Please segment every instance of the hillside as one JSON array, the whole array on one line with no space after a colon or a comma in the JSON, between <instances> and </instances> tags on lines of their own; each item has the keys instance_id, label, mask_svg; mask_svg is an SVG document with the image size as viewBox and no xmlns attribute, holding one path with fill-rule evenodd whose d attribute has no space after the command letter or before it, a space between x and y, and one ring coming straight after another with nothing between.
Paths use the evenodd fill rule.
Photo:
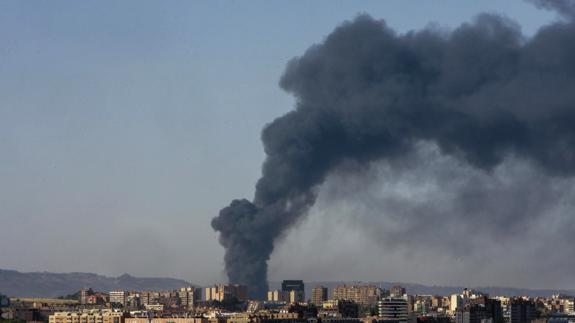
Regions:
<instances>
[{"instance_id":1,"label":"hillside","mask_svg":"<svg viewBox=\"0 0 575 323\"><path fill-rule=\"evenodd\" d=\"M71 294L83 288L91 288L95 290L105 292L113 290L169 290L192 285L188 282L183 280L171 278L144 278L134 277L127 274L117 277L111 277L90 273L65 273L31 272L27 273L10 270L4 270L0 269L0 293L13 297L56 297Z\"/></svg>"}]
</instances>

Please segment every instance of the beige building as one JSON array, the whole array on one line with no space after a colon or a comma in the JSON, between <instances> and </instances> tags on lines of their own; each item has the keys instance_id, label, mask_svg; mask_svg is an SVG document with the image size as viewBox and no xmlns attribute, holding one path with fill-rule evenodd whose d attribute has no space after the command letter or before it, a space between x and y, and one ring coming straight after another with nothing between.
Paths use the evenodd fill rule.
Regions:
<instances>
[{"instance_id":1,"label":"beige building","mask_svg":"<svg viewBox=\"0 0 575 323\"><path fill-rule=\"evenodd\" d=\"M186 288L182 288L177 292L180 303L181 306L189 310L193 309L197 302L202 300L201 299L201 288L188 287Z\"/></svg>"},{"instance_id":2,"label":"beige building","mask_svg":"<svg viewBox=\"0 0 575 323\"><path fill-rule=\"evenodd\" d=\"M570 299L566 301L566 312L570 314L575 314L575 301L574 299Z\"/></svg>"},{"instance_id":3,"label":"beige building","mask_svg":"<svg viewBox=\"0 0 575 323\"><path fill-rule=\"evenodd\" d=\"M381 291L378 287L371 285L339 285L334 288L332 298L336 300L345 300L352 301L359 304L368 304L372 305L377 303L381 295Z\"/></svg>"},{"instance_id":4,"label":"beige building","mask_svg":"<svg viewBox=\"0 0 575 323\"><path fill-rule=\"evenodd\" d=\"M461 295L459 294L453 294L450 296L449 309L450 313L455 314L458 308L462 307L464 305L464 301Z\"/></svg>"},{"instance_id":5,"label":"beige building","mask_svg":"<svg viewBox=\"0 0 575 323\"><path fill-rule=\"evenodd\" d=\"M431 306L434 308L439 308L444 306L443 299L443 297L441 296L432 296L431 301Z\"/></svg>"},{"instance_id":6,"label":"beige building","mask_svg":"<svg viewBox=\"0 0 575 323\"><path fill-rule=\"evenodd\" d=\"M126 306L127 294L125 291L112 291L110 292L109 293L109 302L113 304L121 304L122 306Z\"/></svg>"},{"instance_id":7,"label":"beige building","mask_svg":"<svg viewBox=\"0 0 575 323\"><path fill-rule=\"evenodd\" d=\"M268 291L267 300L271 302L281 302L294 303L303 302L301 292L295 290L287 291L274 290L272 291Z\"/></svg>"},{"instance_id":8,"label":"beige building","mask_svg":"<svg viewBox=\"0 0 575 323\"><path fill-rule=\"evenodd\" d=\"M49 323L124 323L125 317L123 312L112 311L108 311L90 310L91 311L77 312L57 312L49 316Z\"/></svg>"},{"instance_id":9,"label":"beige building","mask_svg":"<svg viewBox=\"0 0 575 323\"><path fill-rule=\"evenodd\" d=\"M152 304L156 304L159 302L160 298L160 292L148 291L142 291L144 292L140 292L140 303L143 305Z\"/></svg>"},{"instance_id":10,"label":"beige building","mask_svg":"<svg viewBox=\"0 0 575 323\"><path fill-rule=\"evenodd\" d=\"M233 298L243 301L248 299L248 295L247 286L243 285L235 284L220 284L213 287L209 287L205 288L205 301L220 301L235 299Z\"/></svg>"},{"instance_id":11,"label":"beige building","mask_svg":"<svg viewBox=\"0 0 575 323\"><path fill-rule=\"evenodd\" d=\"M317 305L321 305L322 303L328 299L328 290L326 287L322 286L317 286L312 289L311 302L312 303Z\"/></svg>"},{"instance_id":12,"label":"beige building","mask_svg":"<svg viewBox=\"0 0 575 323\"><path fill-rule=\"evenodd\" d=\"M279 290L274 290L272 291L268 291L267 300L271 302L282 302L284 301L284 297L283 293Z\"/></svg>"},{"instance_id":13,"label":"beige building","mask_svg":"<svg viewBox=\"0 0 575 323\"><path fill-rule=\"evenodd\" d=\"M286 302L291 303L303 302L306 301L302 298L304 297L301 291L292 290L290 291L286 291L284 297L286 301Z\"/></svg>"}]
</instances>

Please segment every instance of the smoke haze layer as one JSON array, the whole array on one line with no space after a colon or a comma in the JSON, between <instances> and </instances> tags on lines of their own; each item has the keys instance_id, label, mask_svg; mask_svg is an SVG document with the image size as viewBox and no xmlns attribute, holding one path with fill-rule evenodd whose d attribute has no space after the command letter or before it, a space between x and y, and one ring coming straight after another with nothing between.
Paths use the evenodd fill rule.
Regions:
<instances>
[{"instance_id":1,"label":"smoke haze layer","mask_svg":"<svg viewBox=\"0 0 575 323\"><path fill-rule=\"evenodd\" d=\"M296 109L266 125L262 135L266 157L253 201L235 200L212 221L213 228L220 232L220 242L226 250L225 265L230 282L250 285L252 296L263 297L267 289L267 263L274 248L274 242L301 218L315 202L318 188L331 173L345 171L345 163L368 167L374 161L400 164L412 160L413 152L423 141L437 147L440 156L448 156L482 173L488 174L509 157L527 163L547 177L571 177L575 169L575 28L570 19L544 27L527 40L513 21L496 15L483 14L449 33L431 28L399 35L382 21L363 15L336 28L323 42L308 49L305 54L290 61L280 82L282 88L297 97ZM475 209L486 206L477 204L472 191L466 196L456 199L457 210L470 210L469 214L476 214ZM534 1L540 5L566 11L562 5L571 3ZM529 216L543 212L546 204L542 202ZM515 217L515 212L497 212L502 217ZM456 215L465 221L467 214L463 212ZM469 217L470 224L478 219ZM412 217L401 220L413 221Z\"/></svg>"},{"instance_id":2,"label":"smoke haze layer","mask_svg":"<svg viewBox=\"0 0 575 323\"><path fill-rule=\"evenodd\" d=\"M293 227L285 237L279 240L270 260L269 275L272 280L288 277L303 277L311 281L345 281L352 277L366 281L422 282L427 284L461 286L508 286L538 288L565 288L575 286L571 272L575 262L574 238L575 220L572 215L575 198L575 178L560 178L543 173L529 162L510 157L488 172L471 166L453 156L442 154L436 145L420 141L413 151L399 159L372 162L369 166L348 162L334 170L322 185L316 202L305 219ZM294 259L294 255L303 261L308 260L304 265Z\"/></svg>"}]
</instances>

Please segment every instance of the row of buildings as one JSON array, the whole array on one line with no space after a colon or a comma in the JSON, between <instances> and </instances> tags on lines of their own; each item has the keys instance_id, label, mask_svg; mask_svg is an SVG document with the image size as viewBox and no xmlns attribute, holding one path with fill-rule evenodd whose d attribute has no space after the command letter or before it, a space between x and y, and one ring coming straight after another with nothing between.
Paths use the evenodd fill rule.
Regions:
<instances>
[{"instance_id":1,"label":"row of buildings","mask_svg":"<svg viewBox=\"0 0 575 323\"><path fill-rule=\"evenodd\" d=\"M280 307L274 306L263 306L254 311L232 312L212 311L196 312L163 312L110 310L93 310L57 312L49 316L49 323L297 323L317 323L321 322L342 323L505 323L570 323L575 322L575 316L552 317L538 317L534 301L523 298L512 298L509 303L509 317L504 316L500 300L487 298L482 301L466 303L457 309L453 314L436 312L423 314L413 311L408 301L408 295L401 296L387 296L377 302L377 316L360 316L358 309L360 305L352 301L338 300L328 300L323 302L321 306L310 304L294 304Z\"/></svg>"},{"instance_id":2,"label":"row of buildings","mask_svg":"<svg viewBox=\"0 0 575 323\"><path fill-rule=\"evenodd\" d=\"M135 315L120 311L104 310L91 310L80 312L61 312L51 315L49 319L49 323L318 323L318 320L311 319L298 312L275 313L234 313L204 316L168 315L169 316L147 315ZM348 320L339 320L327 319L323 322L330 323L362 323L360 319Z\"/></svg>"},{"instance_id":3,"label":"row of buildings","mask_svg":"<svg viewBox=\"0 0 575 323\"><path fill-rule=\"evenodd\" d=\"M377 301L386 296L393 295L398 295L400 296L405 294L405 289L399 286L392 287L388 292L374 285L339 285L332 289L332 300L352 301L358 304L365 305L372 305L377 303ZM281 285L281 289L268 291L267 300L277 302L306 302L305 287L303 280L284 280ZM319 305L328 300L328 288L324 286L315 286L311 291L311 298L309 299L312 304Z\"/></svg>"},{"instance_id":4,"label":"row of buildings","mask_svg":"<svg viewBox=\"0 0 575 323\"><path fill-rule=\"evenodd\" d=\"M235 284L221 284L211 287L203 288L187 287L169 291L122 291L124 290L111 291L106 294L95 292L89 289L84 289L80 291L80 304L85 305L108 305L114 308L160 310L171 308L176 308L184 310L192 310L198 304L202 302L215 302L238 301L240 302L248 300L248 291L247 286Z\"/></svg>"},{"instance_id":5,"label":"row of buildings","mask_svg":"<svg viewBox=\"0 0 575 323\"><path fill-rule=\"evenodd\" d=\"M543 298L513 297L492 297L483 293L466 289L459 293L446 296L430 295L410 295L400 286L394 286L388 290L372 285L338 285L329 290L324 286L312 287L310 297L306 298L304 281L298 280L287 280L282 282L281 289L268 292L268 301L249 300L247 286L232 284L221 284L202 289L193 287L188 287L170 291L114 291L107 293L100 293L89 290L81 290L77 300L55 300L48 307L41 301L10 299L10 306L2 313L2 317L20 319L30 323L40 322L59 323L296 323L326 323L353 323L362 320L366 323L567 323L575 323L574 297L559 295Z\"/></svg>"},{"instance_id":6,"label":"row of buildings","mask_svg":"<svg viewBox=\"0 0 575 323\"><path fill-rule=\"evenodd\" d=\"M202 296L201 289L192 287L185 287L177 290L169 291L112 291L108 293L108 297L101 295L97 299L102 299L102 302L96 301L96 304L109 304L111 307L118 308L161 310L165 308L176 308L186 310L191 310L195 307L197 303L202 301ZM86 290L81 290L80 303L84 305L92 304L91 297L96 296L91 294Z\"/></svg>"}]
</instances>

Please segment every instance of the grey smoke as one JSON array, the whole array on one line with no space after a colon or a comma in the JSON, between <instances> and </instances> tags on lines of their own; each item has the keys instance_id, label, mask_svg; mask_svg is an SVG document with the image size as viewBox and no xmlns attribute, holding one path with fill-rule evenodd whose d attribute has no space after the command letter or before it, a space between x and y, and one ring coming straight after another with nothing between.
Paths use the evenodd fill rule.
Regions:
<instances>
[{"instance_id":1,"label":"grey smoke","mask_svg":"<svg viewBox=\"0 0 575 323\"><path fill-rule=\"evenodd\" d=\"M381 21L363 15L336 28L322 43L310 47L305 54L290 61L280 82L282 88L297 97L296 109L266 125L262 135L266 157L253 201L235 200L212 221L213 228L220 232L220 242L225 249L226 271L231 282L249 284L253 296L262 297L267 289L267 263L277 240L304 215L316 200L318 188L330 176L371 166L374 162L400 165L414 160L414 153L424 143L438 148L438 156L447 156L482 174L492 175L504 161L517 160L527 164L546 178L570 178L575 171L575 26L567 20L544 27L528 40L524 37L516 23L504 17L483 14L448 34L430 29L398 34ZM403 228L417 225L419 219L443 219L445 215L458 218L459 225L476 225L484 231L499 230L511 233L522 228L511 224L524 225L547 210L555 192L544 192L536 187L517 193L518 197L528 196L540 198L525 206L509 207L488 217L478 209L494 210L500 205L495 195L483 196L489 190L489 175L466 185L442 212L424 206L416 212L406 210L409 201L382 200L388 208L394 209ZM573 7L570 1L536 1L539 5L567 12ZM506 194L523 185L519 182L507 187Z\"/></svg>"},{"instance_id":2,"label":"grey smoke","mask_svg":"<svg viewBox=\"0 0 575 323\"><path fill-rule=\"evenodd\" d=\"M306 219L289 231L289 236L281 240L270 260L270 274L278 278L289 274L314 280L347 280L351 279L374 280L416 281L430 284L476 286L494 285L539 288L568 288L575 284L570 273L575 263L572 233L575 228L575 219L572 215L575 204L575 179L546 175L524 160L508 158L489 172L475 168L451 156L442 154L436 145L420 141L413 151L399 159L374 162L367 166L354 163L346 163L334 170L322 185L316 203ZM303 267L294 257L294 250L301 261L308 260Z\"/></svg>"},{"instance_id":3,"label":"grey smoke","mask_svg":"<svg viewBox=\"0 0 575 323\"><path fill-rule=\"evenodd\" d=\"M572 0L528 0L529 2L534 3L537 7L545 9L553 10L567 18L571 18L575 17L575 2Z\"/></svg>"},{"instance_id":4,"label":"grey smoke","mask_svg":"<svg viewBox=\"0 0 575 323\"><path fill-rule=\"evenodd\" d=\"M388 248L413 249L424 245L424 250L439 252L446 250L454 257L466 257L474 251L496 245L515 244L517 238L523 239L523 233L528 233L535 237L539 232L548 239L547 229L557 233L567 233L560 228L567 228L575 223L569 212L575 204L575 180L571 178L560 178L542 173L526 161L510 157L489 172L461 163L457 158L442 154L437 146L424 142L416 144L414 150L399 160L373 164L367 167L345 165L324 184L317 207L329 213L337 210L353 220L346 224L349 228L356 227L370 234L373 240ZM566 249L562 253L575 255L574 250Z\"/></svg>"}]
</instances>

